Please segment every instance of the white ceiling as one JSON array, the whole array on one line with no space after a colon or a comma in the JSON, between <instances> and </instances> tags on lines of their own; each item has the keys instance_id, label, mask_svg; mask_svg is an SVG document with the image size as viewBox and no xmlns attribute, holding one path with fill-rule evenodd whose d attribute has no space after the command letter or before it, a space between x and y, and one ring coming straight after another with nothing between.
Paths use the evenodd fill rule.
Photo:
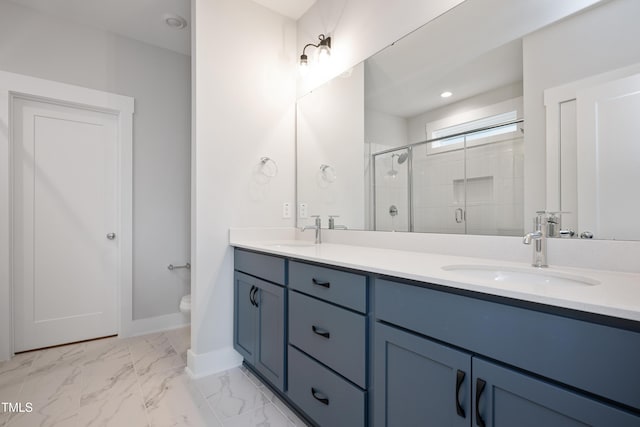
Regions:
<instances>
[{"instance_id":1,"label":"white ceiling","mask_svg":"<svg viewBox=\"0 0 640 427\"><path fill-rule=\"evenodd\" d=\"M67 20L100 29L190 56L190 0L10 0L13 2L28 7L55 17L61 20ZM253 0L254 2L295 20L299 19L317 0ZM172 29L165 24L163 17L168 13L183 17L188 23L187 28L180 30Z\"/></svg>"},{"instance_id":2,"label":"white ceiling","mask_svg":"<svg viewBox=\"0 0 640 427\"><path fill-rule=\"evenodd\" d=\"M291 18L297 21L317 0L253 0L254 2L264 6L280 14Z\"/></svg>"},{"instance_id":3,"label":"white ceiling","mask_svg":"<svg viewBox=\"0 0 640 427\"><path fill-rule=\"evenodd\" d=\"M380 71L372 68L376 66L371 60L367 61L367 106L372 109L401 117L411 117L424 112L505 86L522 81L522 41L518 39L462 64L442 64L438 67L431 67L428 72L405 75L398 69L392 73L393 77L388 73L381 79ZM446 99L441 98L440 94L445 91L451 91L453 96Z\"/></svg>"},{"instance_id":4,"label":"white ceiling","mask_svg":"<svg viewBox=\"0 0 640 427\"><path fill-rule=\"evenodd\" d=\"M184 54L190 55L190 0L10 0L16 3L56 17L62 20L67 20L104 30L160 47ZM165 24L163 16L168 13L178 15L184 18L188 23L187 28L180 30L172 29Z\"/></svg>"},{"instance_id":5,"label":"white ceiling","mask_svg":"<svg viewBox=\"0 0 640 427\"><path fill-rule=\"evenodd\" d=\"M522 37L564 17L583 7L573 2L558 2L554 0L511 0L507 2L499 0L466 1L365 61L366 97L366 106L371 109L402 117L409 117L471 97L487 91L522 81ZM446 90L453 92L453 96L443 100L439 95Z\"/></svg>"}]
</instances>

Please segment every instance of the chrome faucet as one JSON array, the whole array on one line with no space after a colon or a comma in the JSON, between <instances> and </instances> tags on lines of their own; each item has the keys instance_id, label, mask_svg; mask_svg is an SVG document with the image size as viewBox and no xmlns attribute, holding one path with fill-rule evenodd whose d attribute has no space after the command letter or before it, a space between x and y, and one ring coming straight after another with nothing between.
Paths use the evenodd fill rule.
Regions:
<instances>
[{"instance_id":1,"label":"chrome faucet","mask_svg":"<svg viewBox=\"0 0 640 427\"><path fill-rule=\"evenodd\" d=\"M303 232L308 229L314 229L315 231L315 244L320 244L321 242L321 220L320 215L313 215L311 216L315 218L315 225L311 226L311 225L304 226L301 230Z\"/></svg>"},{"instance_id":2,"label":"chrome faucet","mask_svg":"<svg viewBox=\"0 0 640 427\"><path fill-rule=\"evenodd\" d=\"M534 231L525 235L523 238L523 244L529 245L534 240L535 240L532 265L539 268L544 267L548 267L547 258L547 241L548 213L545 211L538 211L536 217L534 217Z\"/></svg>"}]
</instances>

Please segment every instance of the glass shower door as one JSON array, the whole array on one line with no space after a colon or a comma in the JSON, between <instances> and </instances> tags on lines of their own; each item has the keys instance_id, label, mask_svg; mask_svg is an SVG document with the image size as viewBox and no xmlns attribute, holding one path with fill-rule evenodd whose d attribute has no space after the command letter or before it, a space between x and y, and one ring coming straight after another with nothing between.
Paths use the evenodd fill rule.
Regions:
<instances>
[{"instance_id":1,"label":"glass shower door","mask_svg":"<svg viewBox=\"0 0 640 427\"><path fill-rule=\"evenodd\" d=\"M413 219L414 231L421 232L456 234L465 234L465 162L463 149L447 150L440 147L446 146L447 140L441 140L437 146L430 143L421 144L413 147L412 165L413 173L412 193L413 203Z\"/></svg>"}]
</instances>

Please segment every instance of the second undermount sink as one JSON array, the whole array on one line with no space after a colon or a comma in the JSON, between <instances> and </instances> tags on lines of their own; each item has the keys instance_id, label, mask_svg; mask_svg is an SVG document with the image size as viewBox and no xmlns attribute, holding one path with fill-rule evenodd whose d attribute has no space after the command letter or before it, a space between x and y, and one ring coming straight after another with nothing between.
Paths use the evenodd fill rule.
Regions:
<instances>
[{"instance_id":1,"label":"second undermount sink","mask_svg":"<svg viewBox=\"0 0 640 427\"><path fill-rule=\"evenodd\" d=\"M483 265L448 265L441 268L444 270L458 273L467 277L506 283L534 285L569 286L593 286L601 283L597 280L582 276L561 272L542 269L499 266Z\"/></svg>"}]
</instances>

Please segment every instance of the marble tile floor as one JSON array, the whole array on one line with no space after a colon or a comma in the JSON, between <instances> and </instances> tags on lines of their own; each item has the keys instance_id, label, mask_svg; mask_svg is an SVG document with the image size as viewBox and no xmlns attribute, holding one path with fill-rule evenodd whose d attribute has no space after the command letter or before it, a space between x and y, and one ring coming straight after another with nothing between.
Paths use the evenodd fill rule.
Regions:
<instances>
[{"instance_id":1,"label":"marble tile floor","mask_svg":"<svg viewBox=\"0 0 640 427\"><path fill-rule=\"evenodd\" d=\"M33 412L8 412L0 405L0 427L79 427L98 426L137 427L192 426L215 427L230 426L297 427L306 425L292 411L249 371L241 367L197 380L191 380L185 372L186 354L190 342L189 327L132 338L109 338L20 354L7 362L0 362L0 402L21 402L24 408L27 401L32 404Z\"/></svg>"}]
</instances>

